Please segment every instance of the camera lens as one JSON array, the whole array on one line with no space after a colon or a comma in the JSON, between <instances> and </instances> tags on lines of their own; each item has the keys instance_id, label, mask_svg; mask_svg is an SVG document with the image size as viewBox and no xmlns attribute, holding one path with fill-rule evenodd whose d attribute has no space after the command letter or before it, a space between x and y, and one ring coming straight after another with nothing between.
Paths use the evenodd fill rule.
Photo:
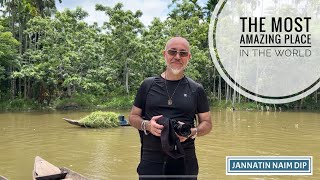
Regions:
<instances>
[{"instance_id":1,"label":"camera lens","mask_svg":"<svg viewBox=\"0 0 320 180\"><path fill-rule=\"evenodd\" d=\"M181 124L177 121L175 121L173 123L174 125L174 129L177 134L181 136L186 137L186 138L190 136L191 132L191 125L187 124Z\"/></svg>"}]
</instances>

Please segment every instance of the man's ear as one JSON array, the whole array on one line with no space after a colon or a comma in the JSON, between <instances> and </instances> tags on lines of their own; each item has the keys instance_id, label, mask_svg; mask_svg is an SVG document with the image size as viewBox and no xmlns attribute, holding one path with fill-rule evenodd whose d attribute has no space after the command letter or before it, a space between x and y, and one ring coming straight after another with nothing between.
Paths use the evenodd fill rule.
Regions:
<instances>
[{"instance_id":1,"label":"man's ear","mask_svg":"<svg viewBox=\"0 0 320 180\"><path fill-rule=\"evenodd\" d=\"M190 52L189 57L189 61L192 57L192 54Z\"/></svg>"},{"instance_id":2,"label":"man's ear","mask_svg":"<svg viewBox=\"0 0 320 180\"><path fill-rule=\"evenodd\" d=\"M163 51L163 56L165 59L165 55L166 51L164 49Z\"/></svg>"}]
</instances>

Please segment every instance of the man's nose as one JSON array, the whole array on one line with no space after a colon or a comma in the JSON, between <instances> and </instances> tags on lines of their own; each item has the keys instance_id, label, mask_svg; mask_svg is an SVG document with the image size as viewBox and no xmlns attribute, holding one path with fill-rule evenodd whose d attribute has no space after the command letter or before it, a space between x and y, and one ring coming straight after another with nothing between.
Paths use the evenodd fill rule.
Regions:
<instances>
[{"instance_id":1,"label":"man's nose","mask_svg":"<svg viewBox=\"0 0 320 180\"><path fill-rule=\"evenodd\" d=\"M180 59L181 57L179 52L178 51L175 57L176 59Z\"/></svg>"}]
</instances>

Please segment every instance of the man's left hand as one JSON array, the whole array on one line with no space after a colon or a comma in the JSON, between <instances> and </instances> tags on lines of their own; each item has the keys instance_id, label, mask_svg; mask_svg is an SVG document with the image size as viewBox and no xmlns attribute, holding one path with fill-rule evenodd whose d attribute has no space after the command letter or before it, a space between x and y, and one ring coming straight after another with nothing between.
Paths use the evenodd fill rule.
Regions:
<instances>
[{"instance_id":1,"label":"man's left hand","mask_svg":"<svg viewBox=\"0 0 320 180\"><path fill-rule=\"evenodd\" d=\"M180 142L183 142L187 140L188 138L181 136L176 133L177 137L178 137Z\"/></svg>"},{"instance_id":2,"label":"man's left hand","mask_svg":"<svg viewBox=\"0 0 320 180\"><path fill-rule=\"evenodd\" d=\"M181 136L176 133L175 133L177 137L178 137L180 142L183 142L187 140L187 139L195 134L195 130L194 129L196 128L191 128L191 134L187 137ZM186 124L180 121L177 122L180 124Z\"/></svg>"}]
</instances>

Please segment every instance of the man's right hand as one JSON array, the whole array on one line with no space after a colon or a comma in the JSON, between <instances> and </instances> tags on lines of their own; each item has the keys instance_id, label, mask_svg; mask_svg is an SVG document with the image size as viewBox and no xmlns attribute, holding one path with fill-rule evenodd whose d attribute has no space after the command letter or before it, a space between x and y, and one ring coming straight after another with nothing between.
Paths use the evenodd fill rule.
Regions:
<instances>
[{"instance_id":1,"label":"man's right hand","mask_svg":"<svg viewBox=\"0 0 320 180\"><path fill-rule=\"evenodd\" d=\"M147 130L152 134L159 137L161 136L161 132L164 126L157 123L156 121L164 115L160 115L158 116L153 116L149 122L147 126Z\"/></svg>"}]
</instances>

